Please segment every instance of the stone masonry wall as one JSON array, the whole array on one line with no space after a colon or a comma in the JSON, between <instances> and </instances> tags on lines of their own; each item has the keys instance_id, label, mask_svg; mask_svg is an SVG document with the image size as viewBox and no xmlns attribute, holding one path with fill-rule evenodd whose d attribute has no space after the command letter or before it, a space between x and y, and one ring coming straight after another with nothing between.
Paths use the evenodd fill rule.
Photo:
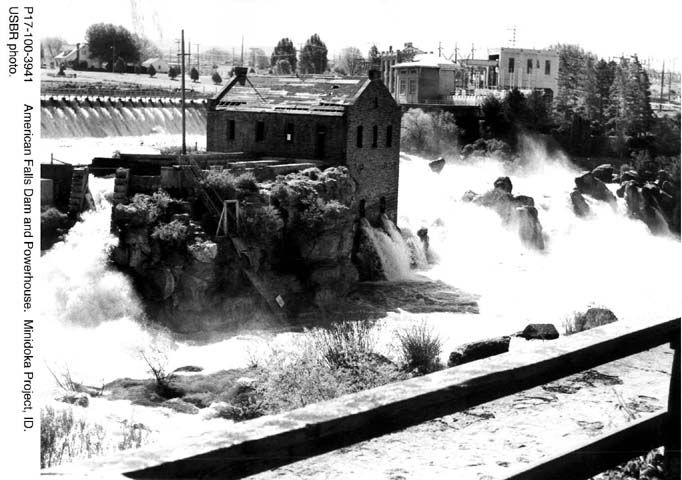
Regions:
<instances>
[{"instance_id":1,"label":"stone masonry wall","mask_svg":"<svg viewBox=\"0 0 682 480\"><path fill-rule=\"evenodd\" d=\"M347 120L348 136L346 141L347 165L351 175L357 183L358 189L356 196L359 202L365 200L365 214L369 221L375 223L381 212L381 198L385 197L385 212L395 223L397 219L401 110L380 81L374 81L369 83L353 106L349 108ZM360 125L363 130L362 148L357 146L357 129ZM387 128L391 127L391 146L387 147ZM375 125L378 135L376 146L373 146L373 131Z\"/></svg>"}]
</instances>

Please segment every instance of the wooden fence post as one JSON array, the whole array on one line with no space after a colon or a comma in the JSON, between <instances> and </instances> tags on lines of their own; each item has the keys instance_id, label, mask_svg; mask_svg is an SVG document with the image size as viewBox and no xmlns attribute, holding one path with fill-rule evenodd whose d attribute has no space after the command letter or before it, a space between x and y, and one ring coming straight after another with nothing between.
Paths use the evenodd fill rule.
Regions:
<instances>
[{"instance_id":1,"label":"wooden fence post","mask_svg":"<svg viewBox=\"0 0 682 480\"><path fill-rule=\"evenodd\" d=\"M667 480L679 480L681 475L680 464L680 438L681 434L680 425L680 390L681 386L680 379L680 337L672 338L671 347L674 351L669 395L668 410L669 419L667 423L665 435L664 465Z\"/></svg>"}]
</instances>

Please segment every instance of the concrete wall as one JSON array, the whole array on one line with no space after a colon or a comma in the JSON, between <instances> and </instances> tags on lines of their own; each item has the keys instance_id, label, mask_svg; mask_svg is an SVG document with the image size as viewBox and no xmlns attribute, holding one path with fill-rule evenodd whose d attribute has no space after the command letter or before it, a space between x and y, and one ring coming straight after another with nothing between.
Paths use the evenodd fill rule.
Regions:
<instances>
[{"instance_id":1,"label":"concrete wall","mask_svg":"<svg viewBox=\"0 0 682 480\"><path fill-rule=\"evenodd\" d=\"M345 133L343 116L316 115L304 113L298 114L289 114L282 112L250 112L209 110L207 120L207 150L219 152L247 152L255 154L306 159L316 159L331 163L342 163L344 159ZM319 155L317 141L317 132L320 127L325 128L324 155ZM256 124L260 121L264 122L263 141L256 141ZM286 140L287 124L293 124L293 135L291 143ZM234 139L229 138L229 120L235 121Z\"/></svg>"},{"instance_id":2,"label":"concrete wall","mask_svg":"<svg viewBox=\"0 0 682 480\"><path fill-rule=\"evenodd\" d=\"M388 91L380 81L370 82L355 103L348 111L348 129L350 133L346 144L347 164L350 173L358 185L357 197L359 202L365 199L365 214L370 221L376 221L380 213L381 196L385 198L387 216L395 222L397 218L401 110ZM363 126L363 147L356 147L357 126ZM387 126L392 126L392 138L391 147L386 147ZM374 126L377 126L378 135L376 148L372 146Z\"/></svg>"}]
</instances>

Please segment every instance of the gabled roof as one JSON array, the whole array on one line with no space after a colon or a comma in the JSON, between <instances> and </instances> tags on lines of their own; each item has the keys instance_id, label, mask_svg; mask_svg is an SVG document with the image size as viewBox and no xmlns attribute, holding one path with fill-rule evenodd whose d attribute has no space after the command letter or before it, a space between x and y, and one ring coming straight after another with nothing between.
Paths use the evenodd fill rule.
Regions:
<instances>
[{"instance_id":1,"label":"gabled roof","mask_svg":"<svg viewBox=\"0 0 682 480\"><path fill-rule=\"evenodd\" d=\"M370 81L367 77L296 76L250 75L243 86L237 83L231 86L225 87L226 93L222 96L218 93L219 102L215 109L259 111L287 111L287 113L309 113L328 115L342 115L348 105L353 104L363 89Z\"/></svg>"},{"instance_id":2,"label":"gabled roof","mask_svg":"<svg viewBox=\"0 0 682 480\"><path fill-rule=\"evenodd\" d=\"M148 66L155 63L161 63L159 62L167 63L164 59L156 57L155 58L151 58L146 60L143 62L142 61L142 66Z\"/></svg>"}]
</instances>

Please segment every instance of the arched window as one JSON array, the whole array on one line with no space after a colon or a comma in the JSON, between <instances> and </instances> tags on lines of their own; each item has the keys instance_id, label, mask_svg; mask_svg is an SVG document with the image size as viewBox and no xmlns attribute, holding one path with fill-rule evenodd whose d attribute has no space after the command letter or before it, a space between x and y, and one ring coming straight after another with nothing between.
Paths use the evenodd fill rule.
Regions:
<instances>
[{"instance_id":1,"label":"arched window","mask_svg":"<svg viewBox=\"0 0 682 480\"><path fill-rule=\"evenodd\" d=\"M363 126L361 125L357 127L356 134L356 144L357 148L362 148L363 144Z\"/></svg>"},{"instance_id":2,"label":"arched window","mask_svg":"<svg viewBox=\"0 0 682 480\"><path fill-rule=\"evenodd\" d=\"M372 131L372 148L377 148L378 144L378 126L374 125Z\"/></svg>"},{"instance_id":3,"label":"arched window","mask_svg":"<svg viewBox=\"0 0 682 480\"><path fill-rule=\"evenodd\" d=\"M388 125L386 129L386 135L385 146L388 148L392 147L392 125Z\"/></svg>"}]
</instances>

